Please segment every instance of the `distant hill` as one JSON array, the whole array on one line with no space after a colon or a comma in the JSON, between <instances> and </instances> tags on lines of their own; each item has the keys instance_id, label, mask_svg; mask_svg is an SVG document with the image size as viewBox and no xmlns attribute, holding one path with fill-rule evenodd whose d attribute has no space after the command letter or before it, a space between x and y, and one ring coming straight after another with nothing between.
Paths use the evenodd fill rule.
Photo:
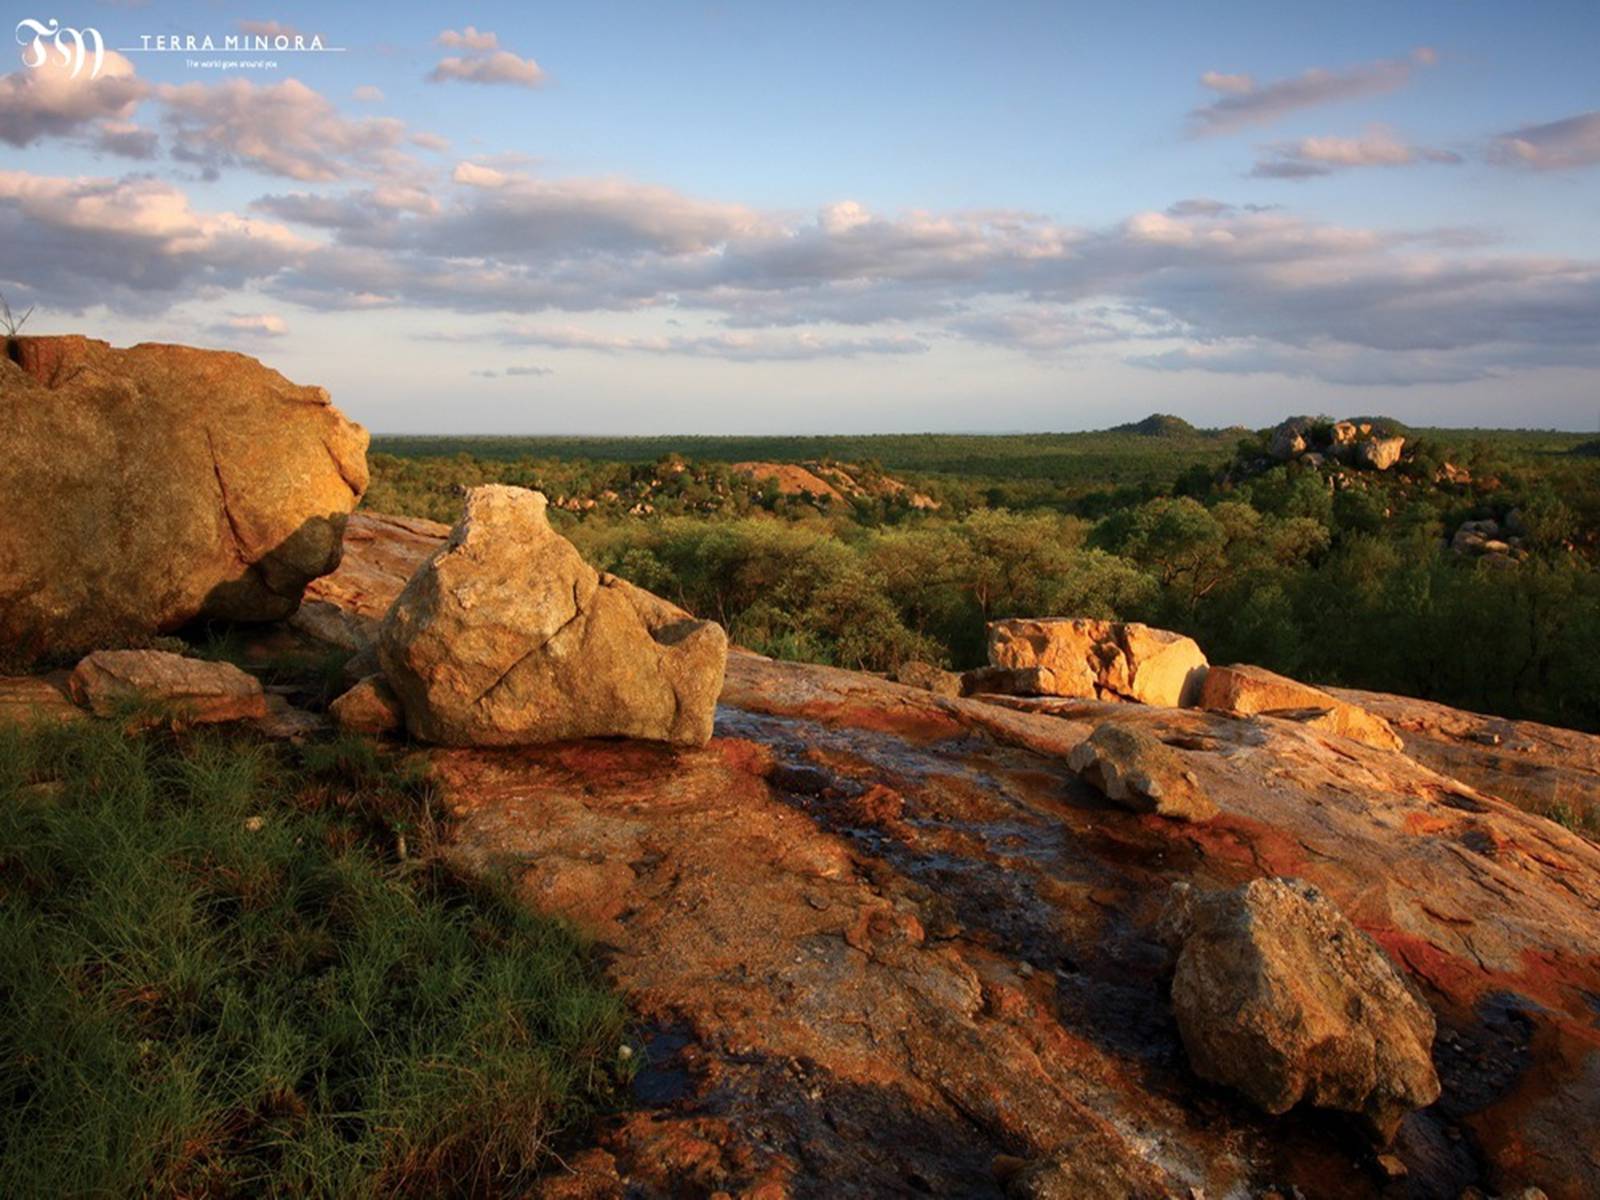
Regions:
<instances>
[{"instance_id":1,"label":"distant hill","mask_svg":"<svg viewBox=\"0 0 1600 1200\"><path fill-rule=\"evenodd\" d=\"M1200 431L1187 421L1174 415L1156 413L1136 422L1114 426L1107 432L1132 434L1151 437L1190 437L1199 435Z\"/></svg>"}]
</instances>

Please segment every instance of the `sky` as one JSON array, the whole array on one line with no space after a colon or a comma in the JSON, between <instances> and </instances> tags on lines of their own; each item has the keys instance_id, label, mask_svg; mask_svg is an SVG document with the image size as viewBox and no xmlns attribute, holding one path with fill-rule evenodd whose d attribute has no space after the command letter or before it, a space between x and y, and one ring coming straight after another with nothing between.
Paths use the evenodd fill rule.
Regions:
<instances>
[{"instance_id":1,"label":"sky","mask_svg":"<svg viewBox=\"0 0 1600 1200\"><path fill-rule=\"evenodd\" d=\"M176 341L248 352L298 382L325 385L342 409L377 432L525 433L1004 432L1100 428L1162 410L1206 426L1270 424L1288 413L1385 414L1418 424L1597 429L1600 414L1600 5L1585 2L1235 3L865 3L264 4L27 2L15 15L15 60L0 78L0 291L33 333L83 332L115 342Z\"/></svg>"}]
</instances>

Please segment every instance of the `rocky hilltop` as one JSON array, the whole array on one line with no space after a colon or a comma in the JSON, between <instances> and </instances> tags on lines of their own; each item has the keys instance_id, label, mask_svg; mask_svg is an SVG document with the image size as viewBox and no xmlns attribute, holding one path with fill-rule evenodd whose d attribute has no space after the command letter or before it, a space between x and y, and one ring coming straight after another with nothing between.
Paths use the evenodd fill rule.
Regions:
<instances>
[{"instance_id":1,"label":"rocky hilltop","mask_svg":"<svg viewBox=\"0 0 1600 1200\"><path fill-rule=\"evenodd\" d=\"M1600 1195L1600 846L1519 806L1600 797L1600 738L1369 693L1324 691L1247 665L1213 666L1190 638L1140 625L1072 618L993 623L987 667L956 680L930 668L903 673L924 686L729 650L722 630L589 565L546 522L543 497L517 488L474 489L456 526L349 510L362 490L359 437L317 394L250 365L239 375L289 432L264 480L215 451L233 394L196 385L228 364L190 352L63 342L58 354L2 364L0 401L39 429L98 429L101 472L120 464L122 523L159 578L209 583L146 593L117 622L49 624L36 614L91 612L92 578L69 572L70 538L106 535L106 502L77 490L56 565L8 550L6 637L32 651L92 649L71 672L0 679L0 719L126 719L130 700L165 701L183 721L251 722L266 737L319 738L333 725L401 742L444 795L453 863L584 929L637 1018L631 1103L569 1146L543 1197L1268 1197L1571 1198ZM244 627L262 653L296 647L347 654L345 692L334 701L142 639L203 611L281 621ZM179 443L171 485L126 458L164 427ZM59 567L79 607L20 604ZM31 462L7 486L57 481Z\"/></svg>"}]
</instances>

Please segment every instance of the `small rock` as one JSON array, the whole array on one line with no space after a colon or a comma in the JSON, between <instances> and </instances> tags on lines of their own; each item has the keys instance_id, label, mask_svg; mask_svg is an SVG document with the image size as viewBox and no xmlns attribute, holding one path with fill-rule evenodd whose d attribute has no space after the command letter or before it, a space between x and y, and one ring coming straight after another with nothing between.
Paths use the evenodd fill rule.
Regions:
<instances>
[{"instance_id":1,"label":"small rock","mask_svg":"<svg viewBox=\"0 0 1600 1200\"><path fill-rule=\"evenodd\" d=\"M365 678L330 703L330 711L339 728L347 732L380 735L397 731L404 726L404 714L399 701L382 676L375 673Z\"/></svg>"},{"instance_id":2,"label":"small rock","mask_svg":"<svg viewBox=\"0 0 1600 1200\"><path fill-rule=\"evenodd\" d=\"M1068 763L1085 781L1121 807L1187 821L1206 821L1218 814L1215 804L1200 790L1178 754L1153 736L1126 725L1110 722L1098 726L1090 737L1073 749Z\"/></svg>"},{"instance_id":3,"label":"small rock","mask_svg":"<svg viewBox=\"0 0 1600 1200\"><path fill-rule=\"evenodd\" d=\"M1296 880L1262 878L1232 892L1214 894L1193 903L1190 930L1178 956L1172 987L1173 1009L1191 1065L1199 1076L1237 1089L1270 1114L1281 1114L1301 1101L1364 1115L1383 1144L1390 1142L1405 1113L1436 1101L1441 1088L1430 1057L1436 1022L1430 1009L1415 995L1378 946L1354 927L1317 888Z\"/></svg>"},{"instance_id":4,"label":"small rock","mask_svg":"<svg viewBox=\"0 0 1600 1200\"><path fill-rule=\"evenodd\" d=\"M268 714L265 696L259 681L232 664L195 659L161 651L143 650L121 650L93 652L78 663L68 682L73 699L99 716L112 716L128 705L150 705L186 723L214 723L265 718Z\"/></svg>"},{"instance_id":5,"label":"small rock","mask_svg":"<svg viewBox=\"0 0 1600 1200\"><path fill-rule=\"evenodd\" d=\"M1376 1156L1375 1163L1378 1170L1386 1179L1395 1180L1405 1178L1408 1174L1408 1169L1404 1161L1394 1154L1384 1154Z\"/></svg>"},{"instance_id":6,"label":"small rock","mask_svg":"<svg viewBox=\"0 0 1600 1200\"><path fill-rule=\"evenodd\" d=\"M891 673L891 677L895 682L924 689L935 694L953 697L961 695L962 683L960 675L921 661L909 661L899 665Z\"/></svg>"}]
</instances>

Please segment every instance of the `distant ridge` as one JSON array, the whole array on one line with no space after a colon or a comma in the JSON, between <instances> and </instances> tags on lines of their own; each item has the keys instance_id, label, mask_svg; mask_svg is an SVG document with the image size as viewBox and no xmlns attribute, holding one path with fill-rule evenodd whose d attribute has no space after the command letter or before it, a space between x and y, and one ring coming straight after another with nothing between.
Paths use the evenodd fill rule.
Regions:
<instances>
[{"instance_id":1,"label":"distant ridge","mask_svg":"<svg viewBox=\"0 0 1600 1200\"><path fill-rule=\"evenodd\" d=\"M1155 413L1148 416L1140 421L1113 426L1109 431L1115 433L1127 433L1152 437L1186 437L1197 436L1200 432L1190 423L1175 415Z\"/></svg>"}]
</instances>

